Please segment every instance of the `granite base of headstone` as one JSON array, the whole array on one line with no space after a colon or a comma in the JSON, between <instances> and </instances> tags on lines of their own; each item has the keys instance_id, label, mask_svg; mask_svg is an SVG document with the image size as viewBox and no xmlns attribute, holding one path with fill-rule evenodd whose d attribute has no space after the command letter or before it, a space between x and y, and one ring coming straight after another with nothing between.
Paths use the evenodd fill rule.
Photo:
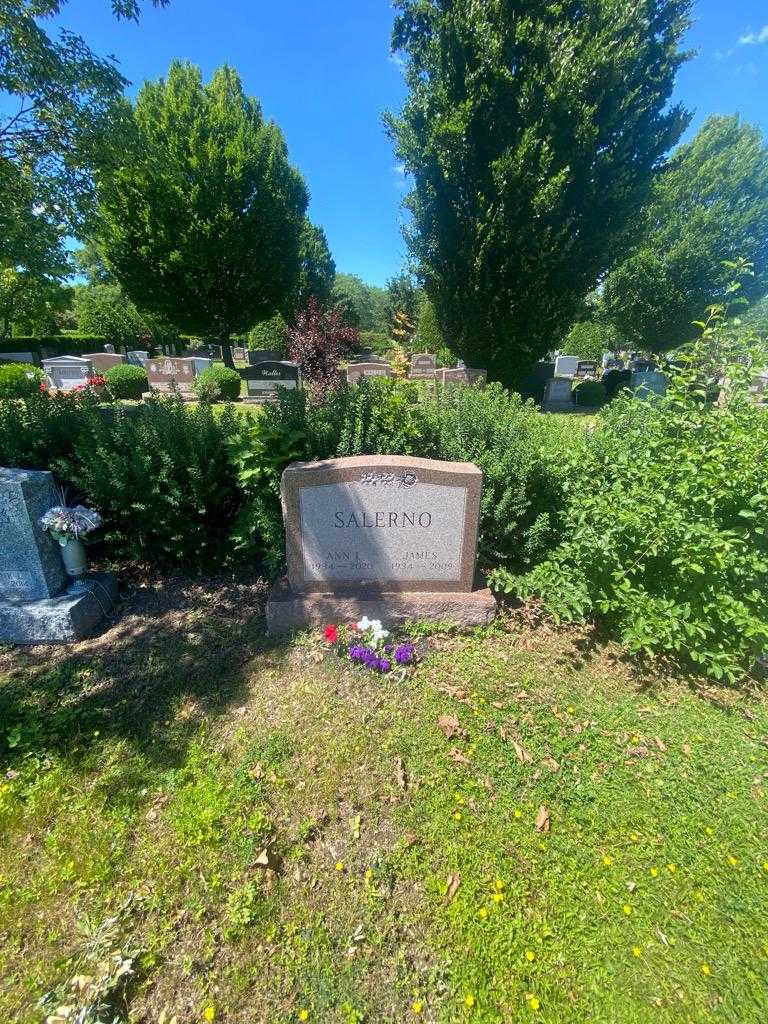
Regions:
<instances>
[{"instance_id":1,"label":"granite base of headstone","mask_svg":"<svg viewBox=\"0 0 768 1024\"><path fill-rule=\"evenodd\" d=\"M40 516L60 502L51 472L0 468L0 532L3 542L0 552L0 643L22 645L74 642L96 634L117 597L116 578L110 573L92 573L73 584L65 572L59 546L39 524Z\"/></svg>"},{"instance_id":2,"label":"granite base of headstone","mask_svg":"<svg viewBox=\"0 0 768 1024\"><path fill-rule=\"evenodd\" d=\"M385 362L374 361L368 362L353 363L349 364L346 371L347 384L358 384L363 378L378 377L394 377L394 372L391 366Z\"/></svg>"},{"instance_id":3,"label":"granite base of headstone","mask_svg":"<svg viewBox=\"0 0 768 1024\"><path fill-rule=\"evenodd\" d=\"M391 626L415 620L439 621L467 627L488 624L496 615L496 603L491 591L476 580L476 553L482 474L476 465L386 455L356 457L290 465L282 476L281 493L286 534L288 574L273 587L265 609L269 634L280 634L308 627L356 621L365 615Z\"/></svg>"}]
</instances>

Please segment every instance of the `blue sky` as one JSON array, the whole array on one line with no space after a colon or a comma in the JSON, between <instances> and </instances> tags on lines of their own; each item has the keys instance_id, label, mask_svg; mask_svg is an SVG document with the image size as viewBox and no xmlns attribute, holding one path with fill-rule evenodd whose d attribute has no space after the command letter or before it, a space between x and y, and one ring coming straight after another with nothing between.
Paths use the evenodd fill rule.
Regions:
<instances>
[{"instance_id":1,"label":"blue sky","mask_svg":"<svg viewBox=\"0 0 768 1024\"><path fill-rule=\"evenodd\" d=\"M389 38L393 12L387 0L215 0L173 0L166 10L146 9L138 25L114 21L108 0L69 0L60 22L83 36L95 52L116 56L133 94L144 79L162 76L173 58L183 58L200 65L206 77L224 61L238 68L248 92L260 98L266 116L278 122L286 137L292 161L301 169L311 191L310 217L325 228L338 269L379 285L399 271L407 255L400 231L403 216L399 206L406 187L381 124L382 111L400 106L405 95L400 70L389 56ZM699 53L680 73L675 96L696 113L689 135L712 113L740 113L745 119L760 124L768 138L768 2L764 0L698 0L693 8L696 21L685 44Z\"/></svg>"}]
</instances>

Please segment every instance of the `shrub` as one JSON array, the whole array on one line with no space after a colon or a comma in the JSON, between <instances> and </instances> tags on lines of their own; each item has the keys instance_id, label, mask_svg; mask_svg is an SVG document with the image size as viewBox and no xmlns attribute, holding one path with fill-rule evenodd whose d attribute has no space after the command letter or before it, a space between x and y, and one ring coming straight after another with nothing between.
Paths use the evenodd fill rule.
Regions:
<instances>
[{"instance_id":1,"label":"shrub","mask_svg":"<svg viewBox=\"0 0 768 1024\"><path fill-rule=\"evenodd\" d=\"M376 331L361 331L359 335L359 348L371 350L374 354L382 356L392 347L392 340L386 332Z\"/></svg>"},{"instance_id":2,"label":"shrub","mask_svg":"<svg viewBox=\"0 0 768 1024\"><path fill-rule=\"evenodd\" d=\"M20 402L0 402L0 466L35 469L51 469L58 459L71 453L74 440L97 404L97 399L87 392L81 395L72 392L53 395L42 393L33 395Z\"/></svg>"},{"instance_id":3,"label":"shrub","mask_svg":"<svg viewBox=\"0 0 768 1024\"><path fill-rule=\"evenodd\" d=\"M294 325L287 330L289 357L299 364L303 378L317 398L322 400L342 386L343 380L338 368L339 360L358 344L358 331L344 322L342 313L337 309L324 310L315 298L311 296L306 308L298 313Z\"/></svg>"},{"instance_id":4,"label":"shrub","mask_svg":"<svg viewBox=\"0 0 768 1024\"><path fill-rule=\"evenodd\" d=\"M573 389L575 403L580 406L589 407L599 407L605 404L606 400L606 389L604 384L600 381L588 379L584 379L576 382Z\"/></svg>"},{"instance_id":5,"label":"shrub","mask_svg":"<svg viewBox=\"0 0 768 1024\"><path fill-rule=\"evenodd\" d=\"M643 402L623 392L602 415L603 423L568 469L569 504L565 514L566 540L541 564L520 580L505 579L506 586L523 597L538 595L557 618L567 620L602 619L630 651L667 656L697 667L716 679L737 680L768 647L768 543L764 525L768 517L768 416L749 399L750 349L742 337L737 359L722 368L720 377L729 382L721 406L704 402L708 386L700 371L711 345L721 346L729 327L721 310L714 309L701 340L693 344L671 372L667 397ZM754 356L752 366L764 365L765 354Z\"/></svg>"},{"instance_id":6,"label":"shrub","mask_svg":"<svg viewBox=\"0 0 768 1024\"><path fill-rule=\"evenodd\" d=\"M287 323L279 312L272 317L255 325L247 335L247 346L251 349L275 350L282 355L287 354Z\"/></svg>"},{"instance_id":7,"label":"shrub","mask_svg":"<svg viewBox=\"0 0 768 1024\"><path fill-rule=\"evenodd\" d=\"M607 371L603 374L602 381L605 388L606 398L607 401L612 401L621 390L630 386L632 374L632 370L614 370Z\"/></svg>"},{"instance_id":8,"label":"shrub","mask_svg":"<svg viewBox=\"0 0 768 1024\"><path fill-rule=\"evenodd\" d=\"M43 371L31 364L11 363L0 363L0 399L17 399L26 397L40 392L44 379Z\"/></svg>"},{"instance_id":9,"label":"shrub","mask_svg":"<svg viewBox=\"0 0 768 1024\"><path fill-rule=\"evenodd\" d=\"M192 386L200 401L210 403L222 401L233 401L239 398L241 386L241 377L237 371L220 365L214 365L202 371L195 379Z\"/></svg>"},{"instance_id":10,"label":"shrub","mask_svg":"<svg viewBox=\"0 0 768 1024\"><path fill-rule=\"evenodd\" d=\"M523 568L544 555L559 538L560 509L563 505L558 455L561 445L579 446L580 430L574 439L572 426L538 415L534 408L495 384L484 389L448 387L438 401L423 384L389 378L368 378L354 388L332 393L321 405L300 392L284 392L277 403L266 408L258 424L248 426L252 436L236 445L241 484L249 492L238 521L237 546L243 547L264 545L264 557L274 571L283 560L283 536L279 494L280 473L288 462L365 454L393 454L476 462L485 473L480 528L480 548L482 564Z\"/></svg>"},{"instance_id":11,"label":"shrub","mask_svg":"<svg viewBox=\"0 0 768 1024\"><path fill-rule=\"evenodd\" d=\"M178 399L152 399L134 409L118 408L108 417L91 410L82 420L69 454L55 464L60 476L103 515L105 540L116 557L133 560L151 560L154 564L201 565L220 555L240 500L234 470L228 457L227 440L235 430L233 415L228 409L216 416L208 405L186 406Z\"/></svg>"},{"instance_id":12,"label":"shrub","mask_svg":"<svg viewBox=\"0 0 768 1024\"><path fill-rule=\"evenodd\" d=\"M145 392L149 390L148 378L145 370L141 367L128 364L120 364L112 367L105 372L105 379L113 397L119 400L139 400Z\"/></svg>"}]
</instances>

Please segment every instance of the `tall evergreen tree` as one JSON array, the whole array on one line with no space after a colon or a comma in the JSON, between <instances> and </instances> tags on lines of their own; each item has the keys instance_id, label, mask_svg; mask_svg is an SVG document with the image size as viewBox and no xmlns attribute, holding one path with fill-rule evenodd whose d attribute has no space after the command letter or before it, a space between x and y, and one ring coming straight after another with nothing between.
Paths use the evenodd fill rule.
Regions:
<instances>
[{"instance_id":1,"label":"tall evergreen tree","mask_svg":"<svg viewBox=\"0 0 768 1024\"><path fill-rule=\"evenodd\" d=\"M687 26L691 0L486 0L398 0L392 47L404 54L409 95L401 115L387 117L398 155L416 184L405 202L414 220L407 240L446 337L468 364L487 367L492 377L514 384L537 358L554 346L574 319L583 298L621 252L662 157L679 138L689 119L679 105L668 105L678 67L687 58L677 47Z\"/></svg>"},{"instance_id":2,"label":"tall evergreen tree","mask_svg":"<svg viewBox=\"0 0 768 1024\"><path fill-rule=\"evenodd\" d=\"M734 271L724 264L742 258L752 263L754 275L744 279L741 295L749 302L768 292L768 151L758 127L740 123L738 116L715 116L708 119L693 140L678 149L656 181L638 228L636 246L607 278L602 303L604 313L633 344L659 352L690 340L698 334L693 322L701 319L703 309L724 299Z\"/></svg>"},{"instance_id":3,"label":"tall evergreen tree","mask_svg":"<svg viewBox=\"0 0 768 1024\"><path fill-rule=\"evenodd\" d=\"M292 312L305 308L310 297L314 296L322 306L331 305L332 293L335 277L335 263L331 255L326 235L322 227L312 224L309 219L305 218L301 236L300 253L300 270L297 291Z\"/></svg>"},{"instance_id":4,"label":"tall evergreen tree","mask_svg":"<svg viewBox=\"0 0 768 1024\"><path fill-rule=\"evenodd\" d=\"M174 61L166 79L143 85L134 107L126 111L127 132L120 167L107 169L99 181L98 244L110 272L139 307L164 316L184 331L221 338L226 364L233 365L229 338L284 307L294 293L299 279L301 239L308 196L302 177L288 161L286 145L278 126L264 120L258 101L245 95L238 74L226 65L215 72L210 83L204 86L199 68Z\"/></svg>"}]
</instances>

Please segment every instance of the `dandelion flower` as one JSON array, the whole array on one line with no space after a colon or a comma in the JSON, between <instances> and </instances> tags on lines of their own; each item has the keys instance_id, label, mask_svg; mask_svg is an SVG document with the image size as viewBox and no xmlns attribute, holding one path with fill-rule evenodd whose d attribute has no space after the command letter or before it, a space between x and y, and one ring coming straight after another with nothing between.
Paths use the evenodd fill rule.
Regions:
<instances>
[{"instance_id":1,"label":"dandelion flower","mask_svg":"<svg viewBox=\"0 0 768 1024\"><path fill-rule=\"evenodd\" d=\"M768 872L768 861L764 861L762 866L763 870L767 872Z\"/></svg>"},{"instance_id":2,"label":"dandelion flower","mask_svg":"<svg viewBox=\"0 0 768 1024\"><path fill-rule=\"evenodd\" d=\"M412 1010L415 1015L420 1015L423 1011L423 1003L420 1001L415 1001L412 1005Z\"/></svg>"},{"instance_id":3,"label":"dandelion flower","mask_svg":"<svg viewBox=\"0 0 768 1024\"><path fill-rule=\"evenodd\" d=\"M298 1019L303 1022L308 1021L310 1015L309 1010L304 1008L299 1011L298 1015Z\"/></svg>"},{"instance_id":4,"label":"dandelion flower","mask_svg":"<svg viewBox=\"0 0 768 1024\"><path fill-rule=\"evenodd\" d=\"M504 893L500 892L494 892L491 897L494 903L498 904L504 901Z\"/></svg>"},{"instance_id":5,"label":"dandelion flower","mask_svg":"<svg viewBox=\"0 0 768 1024\"><path fill-rule=\"evenodd\" d=\"M676 869L676 865L673 863L669 863L668 865L667 863L667 868L670 873L675 873Z\"/></svg>"},{"instance_id":6,"label":"dandelion flower","mask_svg":"<svg viewBox=\"0 0 768 1024\"><path fill-rule=\"evenodd\" d=\"M632 914L633 910L633 908L628 904L624 904L622 910L623 908L623 913L628 916Z\"/></svg>"},{"instance_id":7,"label":"dandelion flower","mask_svg":"<svg viewBox=\"0 0 768 1024\"><path fill-rule=\"evenodd\" d=\"M462 813L458 810L454 812L452 816L454 820L459 821L462 819Z\"/></svg>"},{"instance_id":8,"label":"dandelion flower","mask_svg":"<svg viewBox=\"0 0 768 1024\"><path fill-rule=\"evenodd\" d=\"M635 832L630 833L630 838L632 842L638 842L639 838L638 834Z\"/></svg>"},{"instance_id":9,"label":"dandelion flower","mask_svg":"<svg viewBox=\"0 0 768 1024\"><path fill-rule=\"evenodd\" d=\"M658 868L656 867L651 867L650 870L650 875L654 878L658 876L659 872Z\"/></svg>"},{"instance_id":10,"label":"dandelion flower","mask_svg":"<svg viewBox=\"0 0 768 1024\"><path fill-rule=\"evenodd\" d=\"M704 962L701 966L702 973L706 976L710 976L711 970L710 965Z\"/></svg>"},{"instance_id":11,"label":"dandelion flower","mask_svg":"<svg viewBox=\"0 0 768 1024\"><path fill-rule=\"evenodd\" d=\"M708 826L706 827L705 828L705 833L710 836L714 835L714 830L712 827Z\"/></svg>"},{"instance_id":12,"label":"dandelion flower","mask_svg":"<svg viewBox=\"0 0 768 1024\"><path fill-rule=\"evenodd\" d=\"M494 887L496 891L500 892L504 891L505 887L505 883L501 880L497 878L494 882Z\"/></svg>"},{"instance_id":13,"label":"dandelion flower","mask_svg":"<svg viewBox=\"0 0 768 1024\"><path fill-rule=\"evenodd\" d=\"M638 958L640 957L642 952L641 947L637 946L633 946L632 953L634 957Z\"/></svg>"},{"instance_id":14,"label":"dandelion flower","mask_svg":"<svg viewBox=\"0 0 768 1024\"><path fill-rule=\"evenodd\" d=\"M486 919L488 916L488 909L485 907L481 907L478 912L478 916L482 919Z\"/></svg>"},{"instance_id":15,"label":"dandelion flower","mask_svg":"<svg viewBox=\"0 0 768 1024\"><path fill-rule=\"evenodd\" d=\"M535 959L536 954L531 950L527 950L525 953L525 957L529 962L533 962Z\"/></svg>"},{"instance_id":16,"label":"dandelion flower","mask_svg":"<svg viewBox=\"0 0 768 1024\"><path fill-rule=\"evenodd\" d=\"M203 1011L203 1016L204 1020L210 1022L215 1019L215 1008L211 1005L207 1005Z\"/></svg>"},{"instance_id":17,"label":"dandelion flower","mask_svg":"<svg viewBox=\"0 0 768 1024\"><path fill-rule=\"evenodd\" d=\"M538 998L534 996L530 996L528 999L528 1004L531 1010L535 1011L539 1010L540 1006L540 1002Z\"/></svg>"},{"instance_id":18,"label":"dandelion flower","mask_svg":"<svg viewBox=\"0 0 768 1024\"><path fill-rule=\"evenodd\" d=\"M728 855L727 859L730 866L735 866L739 863L738 862L737 858L732 855Z\"/></svg>"},{"instance_id":19,"label":"dandelion flower","mask_svg":"<svg viewBox=\"0 0 768 1024\"><path fill-rule=\"evenodd\" d=\"M602 859L603 866L610 867L613 863L613 859L610 855L605 855Z\"/></svg>"},{"instance_id":20,"label":"dandelion flower","mask_svg":"<svg viewBox=\"0 0 768 1024\"><path fill-rule=\"evenodd\" d=\"M339 872L343 871L345 866L343 861L337 861L335 865L335 870Z\"/></svg>"},{"instance_id":21,"label":"dandelion flower","mask_svg":"<svg viewBox=\"0 0 768 1024\"><path fill-rule=\"evenodd\" d=\"M465 998L464 1003L467 1008L470 1009L475 1006L475 998L472 993L468 993Z\"/></svg>"},{"instance_id":22,"label":"dandelion flower","mask_svg":"<svg viewBox=\"0 0 768 1024\"><path fill-rule=\"evenodd\" d=\"M514 812L514 816L517 820L518 819L522 817L522 811L519 809L515 809Z\"/></svg>"}]
</instances>

